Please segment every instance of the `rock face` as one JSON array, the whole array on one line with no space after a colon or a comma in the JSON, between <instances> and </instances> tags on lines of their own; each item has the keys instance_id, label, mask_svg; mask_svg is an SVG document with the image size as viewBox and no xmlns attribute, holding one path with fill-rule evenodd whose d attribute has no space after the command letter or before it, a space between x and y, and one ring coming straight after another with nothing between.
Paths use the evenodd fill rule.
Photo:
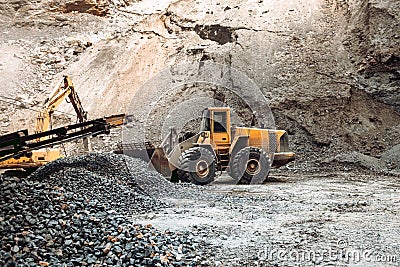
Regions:
<instances>
[{"instance_id":1,"label":"rock face","mask_svg":"<svg viewBox=\"0 0 400 267\"><path fill-rule=\"evenodd\" d=\"M346 1L346 5L342 7L345 12L348 19L347 30L347 35L345 43L348 49L352 53L354 62L358 68L358 73L359 84L368 92L383 102L393 106L398 112L400 109L400 69L399 65L400 59L400 17L399 13L400 5L399 1L375 1L366 0L362 1Z\"/></svg>"},{"instance_id":2,"label":"rock face","mask_svg":"<svg viewBox=\"0 0 400 267\"><path fill-rule=\"evenodd\" d=\"M312 160L355 150L366 155L377 156L399 143L399 87L399 16L400 4L395 0L380 1L364 0L324 0L302 1L298 0L248 1L158 1L136 1L75 1L61 2L55 1L33 2L25 6L14 1L3 1L4 11L2 15L7 27L16 30L3 35L1 42L10 50L22 47L24 54L22 61L28 72L20 71L17 77L24 89L12 84L27 99L42 99L48 94L46 87L62 73L71 75L85 107L92 118L126 111L136 92L150 79L167 67L186 62L211 61L235 68L249 77L262 91L268 100L275 116L277 127L288 130L293 151L299 152L299 162ZM221 90L191 86L182 95L180 87L174 88L177 97L181 96L183 101L197 89L212 99L214 93L224 95ZM176 106L163 95L154 101L154 107L164 107L166 114L157 114L158 117L175 116L179 119L180 113L168 114ZM27 111L13 107L15 115L7 129L16 129L21 127L15 118L28 118ZM73 113L72 107L59 107L64 112ZM160 128L158 119L146 122ZM145 118L135 118L137 123L144 123ZM29 128L32 121L22 121ZM37 16L32 16L38 10L44 11ZM136 110L143 110L138 102ZM156 131L153 138L160 139Z\"/></svg>"},{"instance_id":3,"label":"rock face","mask_svg":"<svg viewBox=\"0 0 400 267\"><path fill-rule=\"evenodd\" d=\"M65 12L78 12L91 14L99 16L105 16L108 12L108 1L97 1L91 0L93 1L83 0L80 0L76 1L67 1L63 7L62 6L62 11Z\"/></svg>"}]
</instances>

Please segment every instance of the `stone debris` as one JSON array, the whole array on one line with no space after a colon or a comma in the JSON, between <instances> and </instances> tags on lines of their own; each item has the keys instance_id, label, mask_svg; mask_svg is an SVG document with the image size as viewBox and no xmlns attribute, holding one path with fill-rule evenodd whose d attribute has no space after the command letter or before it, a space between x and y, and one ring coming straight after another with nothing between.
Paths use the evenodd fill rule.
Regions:
<instances>
[{"instance_id":1,"label":"stone debris","mask_svg":"<svg viewBox=\"0 0 400 267\"><path fill-rule=\"evenodd\" d=\"M100 266L165 266L196 265L196 261L202 260L200 247L203 241L192 234L158 230L150 225L133 224L128 215L148 212L166 207L166 203L150 195L147 188L139 186L138 177L123 165L125 156L107 154L91 154L84 156L59 159L39 169L29 177L23 179L0 176L1 190L0 194L1 204L0 231L1 237L0 266L24 265L29 266ZM139 160L133 159L128 161L131 168L137 168L142 180L157 179L157 173L145 172L145 163ZM166 186L175 186L158 176L157 183Z\"/></svg>"},{"instance_id":2,"label":"stone debris","mask_svg":"<svg viewBox=\"0 0 400 267\"><path fill-rule=\"evenodd\" d=\"M83 156L69 157L56 160L40 168L28 178L34 180L62 188L66 191L81 195L90 201L96 201L107 210L115 210L122 213L129 214L137 214L159 209L168 206L142 189L138 184L138 179L152 179L157 173L134 172L136 169L145 168L145 164L142 161L133 159L130 163L130 170L123 157L111 154L101 154L93 153ZM167 183L169 182L163 179L163 182Z\"/></svg>"}]
</instances>

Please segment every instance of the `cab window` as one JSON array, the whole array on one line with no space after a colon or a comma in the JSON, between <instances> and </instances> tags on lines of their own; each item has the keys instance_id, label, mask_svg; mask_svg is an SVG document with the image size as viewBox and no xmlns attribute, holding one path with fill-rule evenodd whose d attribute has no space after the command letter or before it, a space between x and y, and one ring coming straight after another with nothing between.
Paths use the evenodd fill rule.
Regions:
<instances>
[{"instance_id":1,"label":"cab window","mask_svg":"<svg viewBox=\"0 0 400 267\"><path fill-rule=\"evenodd\" d=\"M226 112L214 112L213 120L214 124L214 132L218 133L219 132L226 132L227 126L227 119Z\"/></svg>"}]
</instances>

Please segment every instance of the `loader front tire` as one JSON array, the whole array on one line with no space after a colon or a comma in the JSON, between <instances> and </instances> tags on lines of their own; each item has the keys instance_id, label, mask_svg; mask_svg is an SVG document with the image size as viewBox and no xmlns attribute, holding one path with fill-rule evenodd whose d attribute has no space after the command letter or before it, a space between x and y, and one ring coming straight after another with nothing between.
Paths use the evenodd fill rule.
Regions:
<instances>
[{"instance_id":1,"label":"loader front tire","mask_svg":"<svg viewBox=\"0 0 400 267\"><path fill-rule=\"evenodd\" d=\"M271 164L268 156L266 152L259 148L255 147L245 147L238 152L234 157L230 172L231 172L231 176L241 184L260 184L264 182L268 176Z\"/></svg>"},{"instance_id":2,"label":"loader front tire","mask_svg":"<svg viewBox=\"0 0 400 267\"><path fill-rule=\"evenodd\" d=\"M214 180L216 173L216 163L214 155L208 149L201 147L194 147L185 151L180 157L178 161L178 169L177 173L180 180L184 182L190 182L197 185L205 185L210 183Z\"/></svg>"}]
</instances>

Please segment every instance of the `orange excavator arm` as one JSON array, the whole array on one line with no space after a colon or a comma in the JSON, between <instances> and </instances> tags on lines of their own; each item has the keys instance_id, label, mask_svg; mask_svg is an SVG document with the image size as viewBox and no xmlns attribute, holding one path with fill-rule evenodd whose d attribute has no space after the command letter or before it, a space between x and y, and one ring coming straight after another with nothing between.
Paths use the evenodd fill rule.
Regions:
<instances>
[{"instance_id":1,"label":"orange excavator arm","mask_svg":"<svg viewBox=\"0 0 400 267\"><path fill-rule=\"evenodd\" d=\"M81 102L74 88L72 81L69 76L64 76L60 83L53 91L50 95L45 101L42 109L38 112L35 129L35 133L40 133L49 130L51 127L51 116L66 97L68 97L70 102L73 106L78 118L78 121L81 123L87 120L87 114L84 110L82 106Z\"/></svg>"}]
</instances>

